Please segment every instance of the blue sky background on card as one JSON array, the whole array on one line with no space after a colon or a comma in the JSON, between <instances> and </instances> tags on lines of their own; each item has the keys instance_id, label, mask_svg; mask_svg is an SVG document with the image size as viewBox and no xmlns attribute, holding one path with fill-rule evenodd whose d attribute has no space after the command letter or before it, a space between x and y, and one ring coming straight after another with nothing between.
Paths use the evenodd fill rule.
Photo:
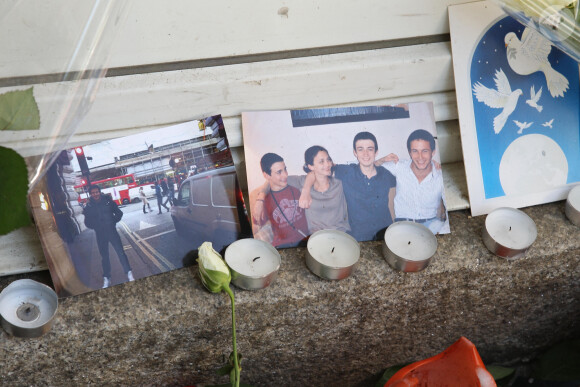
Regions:
<instances>
[{"instance_id":1,"label":"blue sky background on card","mask_svg":"<svg viewBox=\"0 0 580 387\"><path fill-rule=\"evenodd\" d=\"M494 133L493 120L502 110L491 108L476 99L472 92L474 114L485 195L486 199L505 196L500 182L499 173L500 161L507 147L516 139L524 135L536 133L548 136L558 144L566 156L568 164L568 174L567 183L580 182L580 121L579 74L578 63L554 46L548 58L553 68L565 76L569 81L569 88L563 97L553 98L547 87L545 76L540 72L524 76L516 74L510 67L507 61L504 39L507 32L515 32L520 40L525 27L520 23L511 17L505 17L492 25L483 36L475 48L471 64L471 86L478 82L489 88L496 89L494 78L497 70L502 69L509 81L512 90L521 89L524 93L519 98L517 106L498 135ZM533 84L537 93L542 87L542 94L538 104L544 107L541 113L524 102L530 98L530 89ZM533 122L531 127L524 130L523 134L517 134L518 128L514 121ZM541 125L553 118L553 129Z\"/></svg>"}]
</instances>

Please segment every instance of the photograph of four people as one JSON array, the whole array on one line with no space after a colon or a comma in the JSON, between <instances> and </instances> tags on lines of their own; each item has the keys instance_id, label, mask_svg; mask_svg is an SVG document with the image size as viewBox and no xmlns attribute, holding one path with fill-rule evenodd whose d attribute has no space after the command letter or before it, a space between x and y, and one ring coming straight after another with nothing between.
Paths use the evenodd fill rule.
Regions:
<instances>
[{"instance_id":1,"label":"photograph of four people","mask_svg":"<svg viewBox=\"0 0 580 387\"><path fill-rule=\"evenodd\" d=\"M450 232L446 207L442 173L437 144L432 103L411 103L391 106L252 112L242 114L251 219L254 237L271 243L280 248L304 245L309 235L321 229L337 229L348 233L359 241L381 240L387 227L394 222L403 220L417 222L429 228L434 234Z\"/></svg>"}]
</instances>

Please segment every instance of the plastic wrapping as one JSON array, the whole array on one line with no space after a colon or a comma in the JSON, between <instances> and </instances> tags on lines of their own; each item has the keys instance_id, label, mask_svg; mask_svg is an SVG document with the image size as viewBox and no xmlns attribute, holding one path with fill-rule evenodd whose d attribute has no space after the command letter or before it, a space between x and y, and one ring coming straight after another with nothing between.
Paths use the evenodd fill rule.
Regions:
<instances>
[{"instance_id":1,"label":"plastic wrapping","mask_svg":"<svg viewBox=\"0 0 580 387\"><path fill-rule=\"evenodd\" d=\"M580 63L580 23L579 0L494 0L505 12L525 26L533 28L545 37L552 42L552 44L573 58Z\"/></svg>"},{"instance_id":2,"label":"plastic wrapping","mask_svg":"<svg viewBox=\"0 0 580 387\"><path fill-rule=\"evenodd\" d=\"M40 116L40 124L35 127L19 127L17 132L2 134L9 139L16 137L16 141L8 141L8 145L25 156L35 155L27 159L29 187L30 192L62 150L66 148L67 143L91 107L100 82L106 75L111 48L120 26L128 12L127 1L97 0L91 2L76 2L54 1L49 4L23 1L12 2L0 6L0 33L8 55L1 77L12 81L11 90L22 90L50 85L55 92L48 95L35 96ZM56 18L49 15L59 15L59 20L50 20ZM10 41L6 36L13 36Z\"/></svg>"}]
</instances>

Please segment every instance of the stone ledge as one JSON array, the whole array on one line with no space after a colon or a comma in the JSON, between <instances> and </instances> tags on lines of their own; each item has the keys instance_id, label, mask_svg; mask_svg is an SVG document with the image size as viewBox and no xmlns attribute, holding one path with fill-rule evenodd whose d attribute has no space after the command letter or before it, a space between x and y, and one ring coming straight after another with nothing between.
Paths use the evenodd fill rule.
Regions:
<instances>
[{"instance_id":1,"label":"stone ledge","mask_svg":"<svg viewBox=\"0 0 580 387\"><path fill-rule=\"evenodd\" d=\"M561 340L580 336L580 230L565 218L563 201L524 209L538 225L538 238L525 258L509 262L488 252L480 238L485 217L471 218L465 210L450 213L452 234L437 237L439 245L435 258L423 272L406 274L392 270L382 257L380 242L362 242L361 262L356 272L349 278L336 282L321 280L310 272L304 262L304 248L280 250L283 262L279 277L270 288L253 292L235 289L239 351L244 355L242 381L259 386L320 386L325 385L358 386L387 366L412 362L439 353L462 335L475 344L486 364L509 362L529 358ZM201 382L226 382L214 374L231 350L230 304L226 295L209 294L202 286L195 266L146 278L107 289L61 300L52 330L42 337L35 339L14 338L0 331L2 345L0 381L1 385L186 385ZM17 278L31 278L50 283L47 271L0 278L1 289Z\"/></svg>"}]
</instances>

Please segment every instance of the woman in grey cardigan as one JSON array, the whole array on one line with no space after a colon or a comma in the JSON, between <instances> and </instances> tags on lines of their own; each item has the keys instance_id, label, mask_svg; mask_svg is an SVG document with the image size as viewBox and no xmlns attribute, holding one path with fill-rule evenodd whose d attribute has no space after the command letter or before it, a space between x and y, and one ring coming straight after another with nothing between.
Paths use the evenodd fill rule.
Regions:
<instances>
[{"instance_id":1,"label":"woman in grey cardigan","mask_svg":"<svg viewBox=\"0 0 580 387\"><path fill-rule=\"evenodd\" d=\"M341 181L333 176L333 162L327 151L323 146L315 145L310 147L306 150L304 155L305 161L303 168L306 173L313 173L315 180L310 192L312 203L306 210L306 215L310 232L311 234L319 230L326 229L335 229L346 232L350 232L350 227L348 217L347 206ZM288 176L288 184L302 190L306 176L302 175L300 176Z\"/></svg>"}]
</instances>

